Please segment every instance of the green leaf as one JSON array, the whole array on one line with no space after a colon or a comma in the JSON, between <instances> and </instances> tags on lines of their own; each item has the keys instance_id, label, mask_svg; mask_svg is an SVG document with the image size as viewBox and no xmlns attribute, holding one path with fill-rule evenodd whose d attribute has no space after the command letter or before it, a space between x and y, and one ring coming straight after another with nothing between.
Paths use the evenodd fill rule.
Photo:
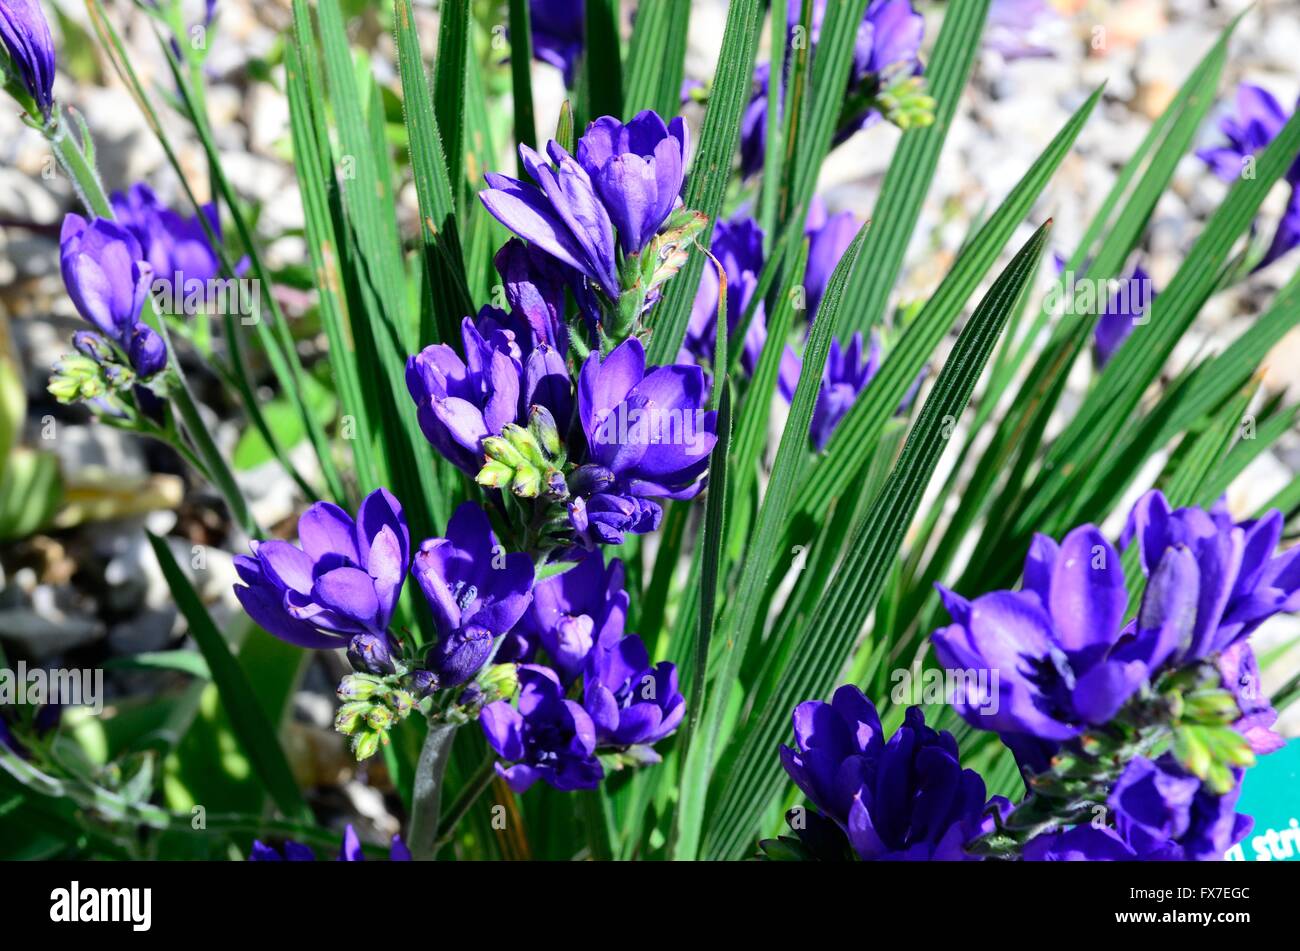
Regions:
<instances>
[{"instance_id":1,"label":"green leaf","mask_svg":"<svg viewBox=\"0 0 1300 951\"><path fill-rule=\"evenodd\" d=\"M581 80L585 94L585 123L605 115L620 117L620 111L623 107L623 89L619 16L620 0L585 0L585 38Z\"/></svg>"},{"instance_id":2,"label":"green leaf","mask_svg":"<svg viewBox=\"0 0 1300 951\"><path fill-rule=\"evenodd\" d=\"M1101 96L1100 87L1074 114L986 223L981 227L917 316L913 319L886 358L877 376L836 428L825 453L815 465L801 495L803 509L820 518L832 500L841 496L858 470L857 458L872 451L888 422L971 295L997 259L1000 250L1033 205L1071 147Z\"/></svg>"},{"instance_id":3,"label":"green leaf","mask_svg":"<svg viewBox=\"0 0 1300 951\"><path fill-rule=\"evenodd\" d=\"M1050 220L1036 232L995 282L965 327L922 409L890 477L854 533L848 552L800 637L775 694L763 709L752 711L714 774L704 853L709 858L740 858L750 849L758 820L783 781L776 749L793 707L801 700L826 694L871 612L945 445L951 421L960 417L1025 282L1031 277L1048 235Z\"/></svg>"},{"instance_id":4,"label":"green leaf","mask_svg":"<svg viewBox=\"0 0 1300 951\"><path fill-rule=\"evenodd\" d=\"M272 725L263 712L254 689L187 578L176 562L164 538L147 531L148 538L169 587L210 670L224 709L241 746L271 797L286 818L311 821L311 814L296 783Z\"/></svg>"},{"instance_id":5,"label":"green leaf","mask_svg":"<svg viewBox=\"0 0 1300 951\"><path fill-rule=\"evenodd\" d=\"M531 64L532 58L530 0L509 0L510 65L511 69L514 137L516 146L525 145L535 148L537 143L531 77ZM524 178L525 170L522 159L517 154L518 177Z\"/></svg>"},{"instance_id":6,"label":"green leaf","mask_svg":"<svg viewBox=\"0 0 1300 951\"><path fill-rule=\"evenodd\" d=\"M53 454L17 446L9 451L0 480L0 539L18 539L31 535L46 525L52 518L63 496L63 486L57 458Z\"/></svg>"},{"instance_id":7,"label":"green leaf","mask_svg":"<svg viewBox=\"0 0 1300 951\"><path fill-rule=\"evenodd\" d=\"M469 0L443 0L439 7L439 34L434 81L434 109L438 128L442 133L448 177L455 209L462 210L462 198L466 186L465 163L467 80L469 70L471 7Z\"/></svg>"},{"instance_id":8,"label":"green leaf","mask_svg":"<svg viewBox=\"0 0 1300 951\"><path fill-rule=\"evenodd\" d=\"M679 113L690 15L690 0L659 0L638 5L627 63L623 115L629 117L649 108L666 118Z\"/></svg>"},{"instance_id":9,"label":"green leaf","mask_svg":"<svg viewBox=\"0 0 1300 951\"><path fill-rule=\"evenodd\" d=\"M698 847L709 768L709 747L693 742L704 699L707 664L715 622L715 609L723 571L723 545L726 537L728 456L731 432L732 387L726 377L714 382L722 394L717 419L717 441L711 455L704 527L702 542L702 581L699 599L699 622L690 692L687 702L686 719L676 743L684 762L681 774L678 807L675 814L672 854L674 859L687 860L695 858ZM725 328L725 314L718 322Z\"/></svg>"},{"instance_id":10,"label":"green leaf","mask_svg":"<svg viewBox=\"0 0 1300 951\"><path fill-rule=\"evenodd\" d=\"M703 212L710 221L697 240L702 248L710 246L713 228L721 212L739 139L741 119L750 94L763 6L760 0L733 0L729 8L709 104L685 192L685 208ZM651 315L654 330L647 359L647 365L660 365L672 362L681 346L704 262L703 255L693 254L681 272L668 284L664 299L657 304Z\"/></svg>"},{"instance_id":11,"label":"green leaf","mask_svg":"<svg viewBox=\"0 0 1300 951\"><path fill-rule=\"evenodd\" d=\"M307 436L295 403L286 398L278 397L265 405L264 416L276 442L291 449L300 443ZM257 428L248 428L241 436L232 457L232 464L235 469L245 471L252 469L274 458L273 451ZM310 382L304 389L303 397L320 423L324 424L333 419L337 409L337 401L329 390L311 377L305 377Z\"/></svg>"},{"instance_id":12,"label":"green leaf","mask_svg":"<svg viewBox=\"0 0 1300 951\"><path fill-rule=\"evenodd\" d=\"M930 95L937 101L934 123L904 132L886 173L872 216L877 223L863 254L874 266L860 270L847 293L848 331L867 330L879 324L902 269L904 255L917 226L924 201L937 168L940 155L977 54L990 0L970 0L948 5L925 73ZM1015 216L1018 222L1027 212L1027 208Z\"/></svg>"}]
</instances>

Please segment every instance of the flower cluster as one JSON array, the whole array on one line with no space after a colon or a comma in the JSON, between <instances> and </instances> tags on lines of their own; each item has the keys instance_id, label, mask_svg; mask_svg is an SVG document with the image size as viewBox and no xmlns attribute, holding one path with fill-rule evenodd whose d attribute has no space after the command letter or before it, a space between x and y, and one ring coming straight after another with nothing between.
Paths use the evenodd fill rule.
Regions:
<instances>
[{"instance_id":1,"label":"flower cluster","mask_svg":"<svg viewBox=\"0 0 1300 951\"><path fill-rule=\"evenodd\" d=\"M990 592L971 601L939 588L953 623L931 635L937 660L947 670L990 675L964 678L965 687L949 699L969 725L998 734L1021 766L1028 792L1018 805L997 797L986 802L983 781L962 768L952 736L926 728L920 707L906 710L903 725L886 743L875 707L853 685L839 688L830 703L807 701L794 710L795 747L781 747L782 766L818 812L792 811L786 818L797 836L762 843L768 858L805 860L1018 858L1034 861L1216 860L1250 831L1251 819L1235 811L1245 766L1282 744L1271 728L1277 714L1258 691L1258 670L1247 638L1275 613L1300 609L1300 548L1274 556L1283 523L1279 512L1239 524L1223 509L1171 508L1161 493L1152 490L1133 507L1121 542L1133 546L1147 580L1136 617L1125 621L1129 597L1119 553L1093 525L1080 526L1058 543L1037 535L1026 559L1022 590Z\"/></svg>"},{"instance_id":2,"label":"flower cluster","mask_svg":"<svg viewBox=\"0 0 1300 951\"><path fill-rule=\"evenodd\" d=\"M354 519L334 503L316 502L298 520L298 545L283 540L253 541L251 556L238 556L234 563L241 582L234 591L249 616L273 636L305 648L346 649L355 671L339 687L340 708L335 727L353 738L353 749L360 759L373 754L386 741L389 728L421 704L431 709L433 694L466 684L488 665L494 649L516 623L530 602L534 567L526 554L504 552L481 508L465 502L448 521L445 537L426 539L412 555L409 532L401 504L384 488L367 495ZM422 650L389 630L408 573L413 574L427 602L437 639ZM484 674L491 687L500 689L500 679ZM481 686L471 700L482 702Z\"/></svg>"},{"instance_id":3,"label":"flower cluster","mask_svg":"<svg viewBox=\"0 0 1300 951\"><path fill-rule=\"evenodd\" d=\"M1130 594L1118 551L1093 525L1077 527L1060 542L1036 535L1026 559L1021 591L995 591L970 600L940 588L953 623L931 635L937 660L948 670L997 672L955 699L956 711L974 727L999 733L1025 772L1029 795L985 841L992 851L1013 843L1027 857L1058 857L1093 848L1097 857L1218 857L1249 828L1232 810L1244 765L1281 744L1270 728L1277 715L1257 691L1257 669L1247 638L1268 617L1300 608L1298 550L1275 556L1283 519L1275 510L1259 520L1236 523L1223 507L1171 509L1161 492L1151 491L1131 511L1121 542L1134 546L1146 581L1135 617L1126 620ZM1045 824L1061 834L1050 842L1024 841L1026 832ZM1090 828L1091 807L1105 805L1110 820L1103 828Z\"/></svg>"},{"instance_id":4,"label":"flower cluster","mask_svg":"<svg viewBox=\"0 0 1300 951\"><path fill-rule=\"evenodd\" d=\"M653 666L639 636L624 633L627 603L621 561L605 563L600 549L585 554L575 567L535 585L531 606L501 656L530 662L519 667L520 692L516 706L502 700L485 706L480 721L491 747L509 765L496 768L513 790L521 792L540 779L561 790L595 788L604 774L604 761L614 766L658 761L652 745L672 734L685 714L685 701L679 690L675 666L665 661Z\"/></svg>"},{"instance_id":5,"label":"flower cluster","mask_svg":"<svg viewBox=\"0 0 1300 951\"><path fill-rule=\"evenodd\" d=\"M811 701L801 703L792 714L796 747L781 746L781 763L790 777L819 812L791 811L786 818L798 841L784 838L761 844L768 857L827 860L856 857L862 860L965 861L971 859L964 846L991 826L984 817L989 808L1005 808L1004 800L986 801L985 783L975 771L962 768L953 735L927 727L920 707L908 708L902 726L886 741L876 708L855 685L838 687L830 703Z\"/></svg>"},{"instance_id":6,"label":"flower cluster","mask_svg":"<svg viewBox=\"0 0 1300 951\"><path fill-rule=\"evenodd\" d=\"M589 291L596 303L595 333L603 348L638 331L642 314L658 298L661 285L679 270L684 250L703 225L702 217L682 209L680 195L685 173L688 138L684 121L679 116L667 124L653 111L642 111L626 124L608 115L594 120L578 141L575 155L553 140L548 143L545 156L522 144L519 153L532 183L491 172L484 175L488 187L479 194L484 206L501 224L568 269L584 293Z\"/></svg>"},{"instance_id":7,"label":"flower cluster","mask_svg":"<svg viewBox=\"0 0 1300 951\"><path fill-rule=\"evenodd\" d=\"M874 124L882 116L903 128L932 122L934 101L925 94L919 51L924 32L924 20L908 0L871 0L856 35L852 64L837 129L837 140L841 141L854 132ZM747 178L760 170L764 161L771 66L765 63L756 68L753 94L743 117L741 133L741 175ZM795 39L807 43L813 56L827 8L826 0L814 0L812 24L801 24L802 0L787 0L788 50ZM781 79L783 93L787 92L791 56L787 54L787 68Z\"/></svg>"}]
</instances>

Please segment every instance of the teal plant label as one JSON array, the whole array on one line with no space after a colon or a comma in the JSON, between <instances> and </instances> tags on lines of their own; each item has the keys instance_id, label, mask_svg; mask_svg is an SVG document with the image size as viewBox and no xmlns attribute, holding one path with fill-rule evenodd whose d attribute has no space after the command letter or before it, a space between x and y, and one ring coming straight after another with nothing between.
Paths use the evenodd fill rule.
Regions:
<instances>
[{"instance_id":1,"label":"teal plant label","mask_svg":"<svg viewBox=\"0 0 1300 951\"><path fill-rule=\"evenodd\" d=\"M1275 753L1260 757L1258 764L1246 773L1237 810L1254 818L1254 827L1242 842L1228 850L1224 858L1231 861L1300 861L1300 740L1294 739Z\"/></svg>"}]
</instances>

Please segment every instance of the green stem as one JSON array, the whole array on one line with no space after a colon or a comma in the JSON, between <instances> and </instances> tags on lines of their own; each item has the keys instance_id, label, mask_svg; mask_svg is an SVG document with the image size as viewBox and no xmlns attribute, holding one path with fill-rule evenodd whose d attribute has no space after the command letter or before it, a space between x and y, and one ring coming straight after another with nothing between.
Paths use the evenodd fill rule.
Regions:
<instances>
[{"instance_id":1,"label":"green stem","mask_svg":"<svg viewBox=\"0 0 1300 951\"><path fill-rule=\"evenodd\" d=\"M466 815L483 792L490 786L492 778L496 775L494 757L488 756L467 784L460 792L438 827L438 838L435 850L448 843L452 838L459 822Z\"/></svg>"},{"instance_id":2,"label":"green stem","mask_svg":"<svg viewBox=\"0 0 1300 951\"><path fill-rule=\"evenodd\" d=\"M165 322L160 318L158 322L160 331L166 340L178 384L171 388L171 397L197 454L205 463L199 474L209 477L226 500L232 516L245 532L251 535L259 534L259 530L227 464L221 455L200 415L175 356ZM112 207L95 170L87 160L81 146L69 132L56 111L51 119L42 129L60 166L67 172L81 201L92 214L100 218L113 219Z\"/></svg>"},{"instance_id":3,"label":"green stem","mask_svg":"<svg viewBox=\"0 0 1300 951\"><path fill-rule=\"evenodd\" d=\"M212 482L225 499L232 518L249 535L255 537L262 533L253 517L232 473L215 443L201 415L184 378L174 360L177 385L171 388L172 400L179 413L185 431L194 445L197 454L204 462Z\"/></svg>"},{"instance_id":4,"label":"green stem","mask_svg":"<svg viewBox=\"0 0 1300 951\"><path fill-rule=\"evenodd\" d=\"M431 723L417 764L413 787L411 813L407 837L407 844L415 860L433 860L439 845L439 826L442 785L452 746L458 725L445 723Z\"/></svg>"},{"instance_id":5,"label":"green stem","mask_svg":"<svg viewBox=\"0 0 1300 951\"><path fill-rule=\"evenodd\" d=\"M56 111L42 130L59 165L69 177L82 204L95 216L110 219L114 217L107 195L95 170L87 160L80 145L68 133L68 129Z\"/></svg>"}]
</instances>

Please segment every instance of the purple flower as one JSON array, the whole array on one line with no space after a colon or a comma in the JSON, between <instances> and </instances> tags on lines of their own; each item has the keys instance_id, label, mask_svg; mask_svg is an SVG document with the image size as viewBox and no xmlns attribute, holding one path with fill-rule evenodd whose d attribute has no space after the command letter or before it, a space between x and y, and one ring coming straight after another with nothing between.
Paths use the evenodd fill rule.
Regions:
<instances>
[{"instance_id":1,"label":"purple flower","mask_svg":"<svg viewBox=\"0 0 1300 951\"><path fill-rule=\"evenodd\" d=\"M1241 177L1248 161L1272 143L1290 117L1275 97L1261 87L1244 83L1239 85L1236 98L1236 115L1226 115L1220 120L1219 129L1227 140L1227 144L1198 150L1197 154L1220 179L1231 182ZM1300 244L1300 154L1284 176L1292 187L1286 210L1263 257L1254 267L1256 271L1266 267Z\"/></svg>"},{"instance_id":2,"label":"purple flower","mask_svg":"<svg viewBox=\"0 0 1300 951\"><path fill-rule=\"evenodd\" d=\"M924 31L924 18L913 9L909 0L871 0L855 38L853 60L845 101L874 97L888 81L920 72L919 50ZM746 178L761 168L766 146L766 116L771 65L762 63L755 71L754 91L742 119L741 138L741 172ZM814 54L826 8L826 0L814 0L813 23L801 25L802 0L787 0L787 24L793 38L795 27L807 26L807 42L812 44ZM836 142L843 141L851 133L874 123L880 116L874 108L868 108L852 117L837 130ZM786 72L781 81L783 92L788 84L789 67L792 57L787 53Z\"/></svg>"},{"instance_id":3,"label":"purple flower","mask_svg":"<svg viewBox=\"0 0 1300 951\"><path fill-rule=\"evenodd\" d=\"M602 117L591 123L578 143L576 159L553 140L546 147L551 162L528 146L519 146L523 163L535 185L490 172L485 177L488 187L479 194L489 212L514 233L587 278L613 301L621 295L616 244L628 255L640 253L678 204L684 173L687 132L680 116L666 125L656 113L644 110L625 125L612 117Z\"/></svg>"},{"instance_id":4,"label":"purple flower","mask_svg":"<svg viewBox=\"0 0 1300 951\"><path fill-rule=\"evenodd\" d=\"M1133 861L1137 859L1136 852L1113 827L1105 826L1082 825L1061 832L1039 835L1028 842L1023 851L1023 860L1028 861Z\"/></svg>"},{"instance_id":5,"label":"purple flower","mask_svg":"<svg viewBox=\"0 0 1300 951\"><path fill-rule=\"evenodd\" d=\"M1240 789L1240 770L1237 787L1221 797L1209 791L1198 778L1185 772L1169 753L1155 760L1139 757L1130 761L1110 792L1108 805L1115 817L1117 830L1142 860L1203 861L1221 861L1225 852L1247 835L1253 823L1253 819L1234 811Z\"/></svg>"},{"instance_id":6,"label":"purple flower","mask_svg":"<svg viewBox=\"0 0 1300 951\"><path fill-rule=\"evenodd\" d=\"M1241 83L1236 92L1236 113L1223 116L1219 123L1219 130L1227 140L1226 144L1200 149L1196 153L1218 177L1229 183L1240 179L1247 160L1265 149L1281 131L1289 117L1286 111L1271 93L1256 85ZM1294 183L1300 177L1300 161L1288 173L1288 178Z\"/></svg>"},{"instance_id":7,"label":"purple flower","mask_svg":"<svg viewBox=\"0 0 1300 951\"><path fill-rule=\"evenodd\" d=\"M1248 636L1272 615L1300 610L1300 547L1275 556L1284 521L1280 512L1271 511L1260 520L1236 523L1222 505L1208 511L1197 508L1171 510L1162 493L1155 489L1141 497L1132 510L1122 537L1123 544L1138 543L1142 567L1155 585L1159 576L1188 579L1195 593L1194 624L1183 639L1139 633L1139 640L1153 668L1165 664L1177 665L1210 658Z\"/></svg>"},{"instance_id":8,"label":"purple flower","mask_svg":"<svg viewBox=\"0 0 1300 951\"><path fill-rule=\"evenodd\" d=\"M911 0L872 0L867 9L855 41L852 76L859 82L892 74L910 74L920 70L919 51L924 33L924 18L912 8ZM792 0L791 9L797 0Z\"/></svg>"},{"instance_id":9,"label":"purple flower","mask_svg":"<svg viewBox=\"0 0 1300 951\"><path fill-rule=\"evenodd\" d=\"M1142 267L1135 267L1131 274L1118 282L1119 286L1102 311L1094 332L1093 349L1094 361L1098 369L1103 368L1131 333L1156 296L1147 272Z\"/></svg>"},{"instance_id":10,"label":"purple flower","mask_svg":"<svg viewBox=\"0 0 1300 951\"><path fill-rule=\"evenodd\" d=\"M1059 545L1048 537L1036 534L1025 561L1023 591L996 591L969 601L942 587L938 588L954 623L931 635L936 655L942 667L969 672L989 671L989 677L956 697L956 710L973 726L1010 736L1013 746L1017 735L1058 742L1077 735L1089 724L1105 724L1148 677L1150 666L1140 660L1113 656L1121 635L1128 598L1119 555L1094 526L1085 525L1071 531Z\"/></svg>"},{"instance_id":11,"label":"purple flower","mask_svg":"<svg viewBox=\"0 0 1300 951\"><path fill-rule=\"evenodd\" d=\"M500 434L505 425L515 422L519 415L521 392L519 349L513 337L485 320L486 337L468 316L461 321L465 357L464 361L449 344L432 344L407 360L406 377L408 391L417 405L417 416L424 435L443 456L467 473L476 474L483 464L482 441L487 436Z\"/></svg>"},{"instance_id":12,"label":"purple flower","mask_svg":"<svg viewBox=\"0 0 1300 951\"><path fill-rule=\"evenodd\" d=\"M881 349L874 335L864 355L862 333L855 332L848 347L842 349L837 339L832 339L823 370L823 375L809 429L810 438L816 451L820 451L826 446L839 423L852 407L858 396L876 375L882 362ZM801 359L788 344L783 354L778 383L780 392L787 401L792 401L802 368Z\"/></svg>"},{"instance_id":13,"label":"purple flower","mask_svg":"<svg viewBox=\"0 0 1300 951\"><path fill-rule=\"evenodd\" d=\"M587 497L577 495L568 503L569 518L579 544L588 550L602 544L614 545L622 544L627 534L647 534L657 530L663 515L661 506L656 502L613 489L613 480L608 470L603 470L603 480L610 486L609 490L597 492ZM583 467L594 469L601 467Z\"/></svg>"},{"instance_id":14,"label":"purple flower","mask_svg":"<svg viewBox=\"0 0 1300 951\"><path fill-rule=\"evenodd\" d=\"M525 167L537 186L489 171L485 176L488 188L480 192L479 197L489 212L507 228L534 246L574 269L602 290L610 299L617 299L621 290L617 272L614 226L609 212L598 197L590 175L577 160L552 140L546 148L555 165L549 164L543 156L525 145L519 146Z\"/></svg>"},{"instance_id":15,"label":"purple flower","mask_svg":"<svg viewBox=\"0 0 1300 951\"><path fill-rule=\"evenodd\" d=\"M597 642L589 656L584 674L583 704L596 728L597 746L627 747L637 745L649 746L670 735L677 727L685 713L685 700L679 691L676 666L665 661L651 667L646 647L638 636L630 635L613 642Z\"/></svg>"},{"instance_id":16,"label":"purple flower","mask_svg":"<svg viewBox=\"0 0 1300 951\"><path fill-rule=\"evenodd\" d=\"M53 107L53 85L56 71L54 46L48 24L36 0L1 0L0 5L0 39L12 65L12 74L32 98L44 118L49 120Z\"/></svg>"},{"instance_id":17,"label":"purple flower","mask_svg":"<svg viewBox=\"0 0 1300 951\"><path fill-rule=\"evenodd\" d=\"M582 672L591 651L598 644L614 646L623 636L629 598L624 588L624 569L621 560L613 559L606 566L602 552L595 550L583 555L576 566L534 585L532 603L497 656L500 661L531 661L543 649L564 685L571 684Z\"/></svg>"},{"instance_id":18,"label":"purple flower","mask_svg":"<svg viewBox=\"0 0 1300 951\"><path fill-rule=\"evenodd\" d=\"M996 52L1006 61L1030 58L1049 58L1055 55L1053 49L1042 42L1041 35L1048 26L1059 22L1059 15L1046 0L992 0L984 36L984 46Z\"/></svg>"},{"instance_id":19,"label":"purple flower","mask_svg":"<svg viewBox=\"0 0 1300 951\"><path fill-rule=\"evenodd\" d=\"M614 117L603 116L590 123L577 145L577 160L588 173L617 230L620 246L626 255L639 253L649 242L680 201L688 142L687 128L681 117L673 118L667 125L657 113L645 109L625 125Z\"/></svg>"},{"instance_id":20,"label":"purple flower","mask_svg":"<svg viewBox=\"0 0 1300 951\"><path fill-rule=\"evenodd\" d=\"M125 228L111 220L97 218L90 222L74 212L64 218L60 239L60 262L65 287L78 312L105 336L115 342L131 361L134 369L142 377L151 376L162 368L166 361L165 345L157 333L140 319L148 294L152 273L137 239Z\"/></svg>"},{"instance_id":21,"label":"purple flower","mask_svg":"<svg viewBox=\"0 0 1300 951\"><path fill-rule=\"evenodd\" d=\"M249 861L291 861L315 861L316 857L314 851L309 847L291 840L285 840L282 851L255 839L249 854ZM365 857L360 841L351 823L346 826L342 845L337 860L348 862L364 861ZM390 861L412 861L411 853L399 835L394 835L391 842L390 853Z\"/></svg>"},{"instance_id":22,"label":"purple flower","mask_svg":"<svg viewBox=\"0 0 1300 951\"><path fill-rule=\"evenodd\" d=\"M927 728L920 707L908 708L903 724L886 743L875 706L853 685L838 687L830 703L809 700L796 707L793 716L796 747L781 746L780 756L786 771L811 802L846 833L855 853L863 860L967 860L963 847L982 831L986 806L984 782L975 771L961 768L956 740L948 733Z\"/></svg>"},{"instance_id":23,"label":"purple flower","mask_svg":"<svg viewBox=\"0 0 1300 951\"><path fill-rule=\"evenodd\" d=\"M763 231L752 218L737 217L727 221L719 221L714 231L710 251L722 265L726 276L727 333L732 333L752 300L764 262ZM716 342L719 281L717 269L707 264L702 273L679 361L712 364ZM743 343L742 366L748 374L753 372L766 340L763 303L759 301Z\"/></svg>"},{"instance_id":24,"label":"purple flower","mask_svg":"<svg viewBox=\"0 0 1300 951\"><path fill-rule=\"evenodd\" d=\"M578 382L578 415L587 444L589 462L570 478L569 489L578 498L571 506L570 517L579 534L596 533L597 541L616 544L624 531L653 531L662 513L658 504L647 500L662 498L688 499L698 493L715 439L716 411L704 411L706 382L700 366L676 365L646 368L644 349L638 339L631 337L603 358L596 350L585 360Z\"/></svg>"},{"instance_id":25,"label":"purple flower","mask_svg":"<svg viewBox=\"0 0 1300 951\"><path fill-rule=\"evenodd\" d=\"M490 657L495 640L510 631L528 607L534 576L532 561L524 552L506 554L492 531L486 514L473 502L465 502L455 511L447 526L446 537L424 540L416 554L412 570L431 609L439 638L427 657L429 668L437 675L441 688L456 686L472 678Z\"/></svg>"},{"instance_id":26,"label":"purple flower","mask_svg":"<svg viewBox=\"0 0 1300 951\"><path fill-rule=\"evenodd\" d=\"M186 217L163 204L147 184L137 183L124 192L113 193L111 202L116 220L136 237L155 278L173 285L175 294L187 293L186 282L206 282L219 276L221 267L217 254L209 242L202 221L197 217ZM217 238L221 238L220 220L214 203L203 206L202 211Z\"/></svg>"},{"instance_id":27,"label":"purple flower","mask_svg":"<svg viewBox=\"0 0 1300 951\"><path fill-rule=\"evenodd\" d=\"M1260 685L1260 673L1255 654L1245 639L1233 643L1220 654L1217 663L1224 687L1232 692L1242 716L1232 727L1245 738L1255 754L1262 755L1276 751L1285 745L1285 740L1271 728L1279 717Z\"/></svg>"},{"instance_id":28,"label":"purple flower","mask_svg":"<svg viewBox=\"0 0 1300 951\"><path fill-rule=\"evenodd\" d=\"M568 333L565 324L565 290L570 281L564 269L550 256L512 237L498 251L494 258L494 264L503 282L505 298L510 306L512 316L531 332L531 343L527 351L541 342L557 349L562 356L568 352Z\"/></svg>"},{"instance_id":29,"label":"purple flower","mask_svg":"<svg viewBox=\"0 0 1300 951\"><path fill-rule=\"evenodd\" d=\"M558 790L592 789L598 787L604 769L595 755L596 733L591 718L578 702L566 699L558 677L549 668L525 664L519 668L520 691L516 707L503 700L486 705L480 716L480 722L489 743L500 758L514 765L496 764L496 769L514 792L522 793L540 778Z\"/></svg>"},{"instance_id":30,"label":"purple flower","mask_svg":"<svg viewBox=\"0 0 1300 951\"><path fill-rule=\"evenodd\" d=\"M814 320L833 271L854 239L860 227L857 217L848 210L829 215L821 198L816 196L810 205L805 227L805 233L809 240L809 253L804 279L806 312L810 324Z\"/></svg>"},{"instance_id":31,"label":"purple flower","mask_svg":"<svg viewBox=\"0 0 1300 951\"><path fill-rule=\"evenodd\" d=\"M584 48L585 14L585 0L529 0L529 5L534 58L563 70L565 86L572 88L574 84L576 67Z\"/></svg>"},{"instance_id":32,"label":"purple flower","mask_svg":"<svg viewBox=\"0 0 1300 951\"><path fill-rule=\"evenodd\" d=\"M309 507L298 521L299 546L280 540L251 542L252 556L237 556L234 561L242 585L236 585L234 591L249 616L270 634L301 647L321 649L345 648L356 635L371 634L384 638L405 579L410 553L409 533L400 504L386 489L377 489L362 501L356 520L334 503L318 502Z\"/></svg>"},{"instance_id":33,"label":"purple flower","mask_svg":"<svg viewBox=\"0 0 1300 951\"><path fill-rule=\"evenodd\" d=\"M1036 837L1027 843L1023 856L1026 861L1219 861L1226 851L1249 834L1254 820L1234 811L1240 789L1240 770L1237 787L1223 796L1214 795L1197 778L1186 773L1168 753L1154 761L1141 756L1130 761L1111 790L1106 803L1115 825L1088 824Z\"/></svg>"}]
</instances>

